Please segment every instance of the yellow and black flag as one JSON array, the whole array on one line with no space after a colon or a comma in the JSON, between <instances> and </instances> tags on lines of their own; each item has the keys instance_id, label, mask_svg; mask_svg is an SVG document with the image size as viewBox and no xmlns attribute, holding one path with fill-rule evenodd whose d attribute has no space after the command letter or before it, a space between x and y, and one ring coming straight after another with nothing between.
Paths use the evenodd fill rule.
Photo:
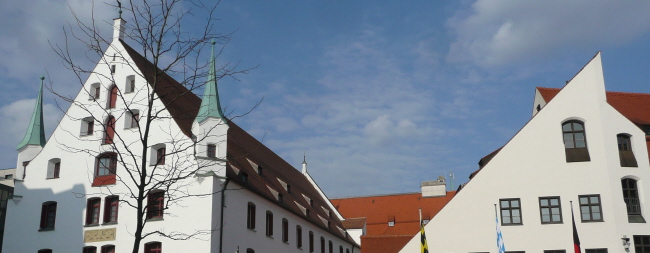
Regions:
<instances>
[{"instance_id":1,"label":"yellow and black flag","mask_svg":"<svg viewBox=\"0 0 650 253\"><path fill-rule=\"evenodd\" d=\"M420 223L421 231L420 229L421 245L421 253L428 253L428 246L425 233L424 224L422 219L421 210L420 208Z\"/></svg>"}]
</instances>

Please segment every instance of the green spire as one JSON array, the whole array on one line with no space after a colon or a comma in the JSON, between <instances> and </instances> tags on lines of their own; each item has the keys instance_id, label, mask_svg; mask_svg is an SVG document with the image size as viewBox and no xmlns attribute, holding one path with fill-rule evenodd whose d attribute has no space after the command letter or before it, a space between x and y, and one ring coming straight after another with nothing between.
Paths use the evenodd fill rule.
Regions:
<instances>
[{"instance_id":1,"label":"green spire","mask_svg":"<svg viewBox=\"0 0 650 253\"><path fill-rule=\"evenodd\" d=\"M225 119L220 105L218 91L216 72L216 66L215 62L214 49L215 42L214 40L211 42L212 46L212 52L209 72L208 73L208 80L206 84L200 108L196 118L197 122L201 122L209 117L213 117L218 118Z\"/></svg>"},{"instance_id":2,"label":"green spire","mask_svg":"<svg viewBox=\"0 0 650 253\"><path fill-rule=\"evenodd\" d=\"M46 142L44 128L43 119L42 100L43 88L44 76L40 76L41 83L36 103L29 126L28 126L26 134L23 139L17 147L18 151L27 145L37 145L44 146Z\"/></svg>"}]
</instances>

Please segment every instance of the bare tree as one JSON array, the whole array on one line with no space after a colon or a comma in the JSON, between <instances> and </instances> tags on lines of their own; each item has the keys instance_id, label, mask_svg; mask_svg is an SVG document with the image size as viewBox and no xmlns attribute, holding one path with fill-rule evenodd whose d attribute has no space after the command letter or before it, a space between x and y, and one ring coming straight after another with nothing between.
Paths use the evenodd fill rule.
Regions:
<instances>
[{"instance_id":1,"label":"bare tree","mask_svg":"<svg viewBox=\"0 0 650 253\"><path fill-rule=\"evenodd\" d=\"M64 29L66 33L66 44L52 46L68 68L74 72L85 94L91 98L95 96L95 87L88 85L86 78L97 76L100 88L117 94L115 102L124 106L124 110L117 112L105 104L114 102L97 99L81 102L70 97L59 96L91 116L65 114L75 121L89 121L89 127L83 128L81 135L93 133L93 126L100 126L101 134L95 138L80 138L77 130L66 130L69 135L91 144L82 147L71 145L57 139L58 143L70 152L83 153L98 159L95 165L89 164L89 180L94 184L103 184L102 180L115 180L122 188L105 188L102 194L120 196L120 203L133 209L136 216L132 253L137 253L144 238L151 235L163 236L175 240L186 240L216 230L187 232L180 231L146 230L148 222L158 213L166 212L186 198L208 196L217 192L193 192L189 190L194 178L205 168L218 164L223 165L224 159L203 159L197 150L197 145L205 138L217 135L216 126L201 135L194 135L191 130L201 100L192 93L206 84L225 77L248 73L252 68L240 70L237 63L226 62L217 66L213 59L219 57L233 34L215 32L215 12L219 3L208 3L197 0L130 0L123 5L119 0L113 7L119 10L120 18L129 21L125 24L124 40L135 45L136 50L125 44L126 52L116 50L113 55L106 55L106 51L114 41L101 35L99 26L105 23L94 20L86 24L75 15L76 23L74 28ZM133 51L139 51L141 58L125 64L147 84L134 90L111 88L124 80L116 80L115 71L98 71L100 65L111 69L115 59L133 58ZM86 47L88 59L95 62L94 57L99 57L99 67L85 65L73 57L73 50L80 50L69 45L70 39L81 42ZM164 206L147 207L147 199L159 193L164 194ZM116 131L115 119L122 119L130 124L131 132ZM153 133L166 135L162 148L157 148L161 143L152 143ZM212 62L206 61L206 50L212 48ZM111 156L101 157L108 149L100 146L110 145ZM122 96L127 92L134 92L136 96ZM176 124L183 130L179 133L172 124ZM197 19L202 19L200 27L196 25Z\"/></svg>"}]
</instances>

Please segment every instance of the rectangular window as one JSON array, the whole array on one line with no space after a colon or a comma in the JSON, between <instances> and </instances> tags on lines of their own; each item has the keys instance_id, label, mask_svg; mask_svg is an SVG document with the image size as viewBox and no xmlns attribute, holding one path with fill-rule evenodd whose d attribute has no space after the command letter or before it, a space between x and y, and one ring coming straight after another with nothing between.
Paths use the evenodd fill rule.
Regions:
<instances>
[{"instance_id":1,"label":"rectangular window","mask_svg":"<svg viewBox=\"0 0 650 253\"><path fill-rule=\"evenodd\" d=\"M97 251L96 247L92 246L87 246L89 247L84 247L83 249L83 253L97 253Z\"/></svg>"},{"instance_id":2,"label":"rectangular window","mask_svg":"<svg viewBox=\"0 0 650 253\"><path fill-rule=\"evenodd\" d=\"M99 99L100 95L100 88L101 87L97 86L95 87L94 88L94 99Z\"/></svg>"},{"instance_id":3,"label":"rectangular window","mask_svg":"<svg viewBox=\"0 0 650 253\"><path fill-rule=\"evenodd\" d=\"M273 213L269 211L267 211L266 214L266 236L270 236L269 237L273 236Z\"/></svg>"},{"instance_id":4,"label":"rectangular window","mask_svg":"<svg viewBox=\"0 0 650 253\"><path fill-rule=\"evenodd\" d=\"M566 250L544 250L544 253L566 253Z\"/></svg>"},{"instance_id":5,"label":"rectangular window","mask_svg":"<svg viewBox=\"0 0 650 253\"><path fill-rule=\"evenodd\" d=\"M110 197L106 197L105 201L104 218L104 223L116 223L118 220L119 196L108 196Z\"/></svg>"},{"instance_id":6,"label":"rectangular window","mask_svg":"<svg viewBox=\"0 0 650 253\"><path fill-rule=\"evenodd\" d=\"M581 220L584 222L599 221L603 221L601 203L600 199L600 195L580 195L579 198L581 214Z\"/></svg>"},{"instance_id":7,"label":"rectangular window","mask_svg":"<svg viewBox=\"0 0 650 253\"><path fill-rule=\"evenodd\" d=\"M514 199L500 199L501 221L502 225L519 225L523 224L522 219L520 203L520 198Z\"/></svg>"},{"instance_id":8,"label":"rectangular window","mask_svg":"<svg viewBox=\"0 0 650 253\"><path fill-rule=\"evenodd\" d=\"M132 92L135 90L135 79L131 79L129 85L129 91Z\"/></svg>"},{"instance_id":9,"label":"rectangular window","mask_svg":"<svg viewBox=\"0 0 650 253\"><path fill-rule=\"evenodd\" d=\"M248 204L247 217L247 228L250 229L254 230L255 228L255 219L256 207L254 203L249 202Z\"/></svg>"},{"instance_id":10,"label":"rectangular window","mask_svg":"<svg viewBox=\"0 0 650 253\"><path fill-rule=\"evenodd\" d=\"M635 235L633 236L634 242L635 252L638 253L650 253L650 235Z\"/></svg>"},{"instance_id":11,"label":"rectangular window","mask_svg":"<svg viewBox=\"0 0 650 253\"><path fill-rule=\"evenodd\" d=\"M133 113L132 116L130 128L135 128L139 126L139 117L140 119L139 113Z\"/></svg>"},{"instance_id":12,"label":"rectangular window","mask_svg":"<svg viewBox=\"0 0 650 253\"><path fill-rule=\"evenodd\" d=\"M99 198L92 198L87 201L86 226L87 225L95 225L99 223L99 219L101 203L101 199Z\"/></svg>"},{"instance_id":13,"label":"rectangular window","mask_svg":"<svg viewBox=\"0 0 650 253\"><path fill-rule=\"evenodd\" d=\"M626 134L618 134L617 137L619 154L620 162L621 167L638 167L638 165L631 147L631 136Z\"/></svg>"},{"instance_id":14,"label":"rectangular window","mask_svg":"<svg viewBox=\"0 0 650 253\"><path fill-rule=\"evenodd\" d=\"M542 224L562 223L561 206L560 201L560 197L540 197L539 200L541 220Z\"/></svg>"},{"instance_id":15,"label":"rectangular window","mask_svg":"<svg viewBox=\"0 0 650 253\"><path fill-rule=\"evenodd\" d=\"M151 242L145 244L145 253L162 253L162 244L159 242Z\"/></svg>"},{"instance_id":16,"label":"rectangular window","mask_svg":"<svg viewBox=\"0 0 650 253\"><path fill-rule=\"evenodd\" d=\"M325 253L325 241L324 237L320 237L321 251L321 253Z\"/></svg>"},{"instance_id":17,"label":"rectangular window","mask_svg":"<svg viewBox=\"0 0 650 253\"><path fill-rule=\"evenodd\" d=\"M331 240L328 241L328 247L329 245L328 251L329 253L333 253L333 244Z\"/></svg>"},{"instance_id":18,"label":"rectangular window","mask_svg":"<svg viewBox=\"0 0 650 253\"><path fill-rule=\"evenodd\" d=\"M157 218L161 218L163 217L164 205L164 196L165 192L163 191L158 191L156 192L150 193L148 197L147 212L147 218L150 219Z\"/></svg>"},{"instance_id":19,"label":"rectangular window","mask_svg":"<svg viewBox=\"0 0 650 253\"><path fill-rule=\"evenodd\" d=\"M207 157L214 158L216 157L216 145L212 144L208 144L207 147Z\"/></svg>"},{"instance_id":20,"label":"rectangular window","mask_svg":"<svg viewBox=\"0 0 650 253\"><path fill-rule=\"evenodd\" d=\"M60 170L60 162L58 162L54 164L53 177L54 178L59 178Z\"/></svg>"},{"instance_id":21,"label":"rectangular window","mask_svg":"<svg viewBox=\"0 0 650 253\"><path fill-rule=\"evenodd\" d=\"M157 155L157 165L164 165L165 163L165 151L166 151L164 147L163 147L156 149Z\"/></svg>"},{"instance_id":22,"label":"rectangular window","mask_svg":"<svg viewBox=\"0 0 650 253\"><path fill-rule=\"evenodd\" d=\"M116 65L111 65L110 70L112 75L113 74L116 72Z\"/></svg>"},{"instance_id":23,"label":"rectangular window","mask_svg":"<svg viewBox=\"0 0 650 253\"><path fill-rule=\"evenodd\" d=\"M606 253L608 252L607 248L601 248L597 249L585 249L585 253Z\"/></svg>"},{"instance_id":24,"label":"rectangular window","mask_svg":"<svg viewBox=\"0 0 650 253\"><path fill-rule=\"evenodd\" d=\"M55 226L56 213L57 207L57 203L55 202L45 202L42 206L41 218L40 225L40 229L43 230L53 230Z\"/></svg>"}]
</instances>

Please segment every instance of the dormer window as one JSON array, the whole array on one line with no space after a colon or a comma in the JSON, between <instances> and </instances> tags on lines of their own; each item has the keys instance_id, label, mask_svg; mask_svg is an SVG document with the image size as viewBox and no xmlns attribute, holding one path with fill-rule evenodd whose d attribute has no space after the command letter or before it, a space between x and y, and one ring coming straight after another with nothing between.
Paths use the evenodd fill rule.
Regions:
<instances>
[{"instance_id":1,"label":"dormer window","mask_svg":"<svg viewBox=\"0 0 650 253\"><path fill-rule=\"evenodd\" d=\"M618 146L620 162L621 167L638 167L638 165L631 147L631 136L627 134L618 134L617 137Z\"/></svg>"},{"instance_id":2,"label":"dormer window","mask_svg":"<svg viewBox=\"0 0 650 253\"><path fill-rule=\"evenodd\" d=\"M590 161L590 157L587 148L585 130L583 122L576 120L571 120L562 124L563 139L565 147L566 161L569 162L577 162Z\"/></svg>"}]
</instances>

